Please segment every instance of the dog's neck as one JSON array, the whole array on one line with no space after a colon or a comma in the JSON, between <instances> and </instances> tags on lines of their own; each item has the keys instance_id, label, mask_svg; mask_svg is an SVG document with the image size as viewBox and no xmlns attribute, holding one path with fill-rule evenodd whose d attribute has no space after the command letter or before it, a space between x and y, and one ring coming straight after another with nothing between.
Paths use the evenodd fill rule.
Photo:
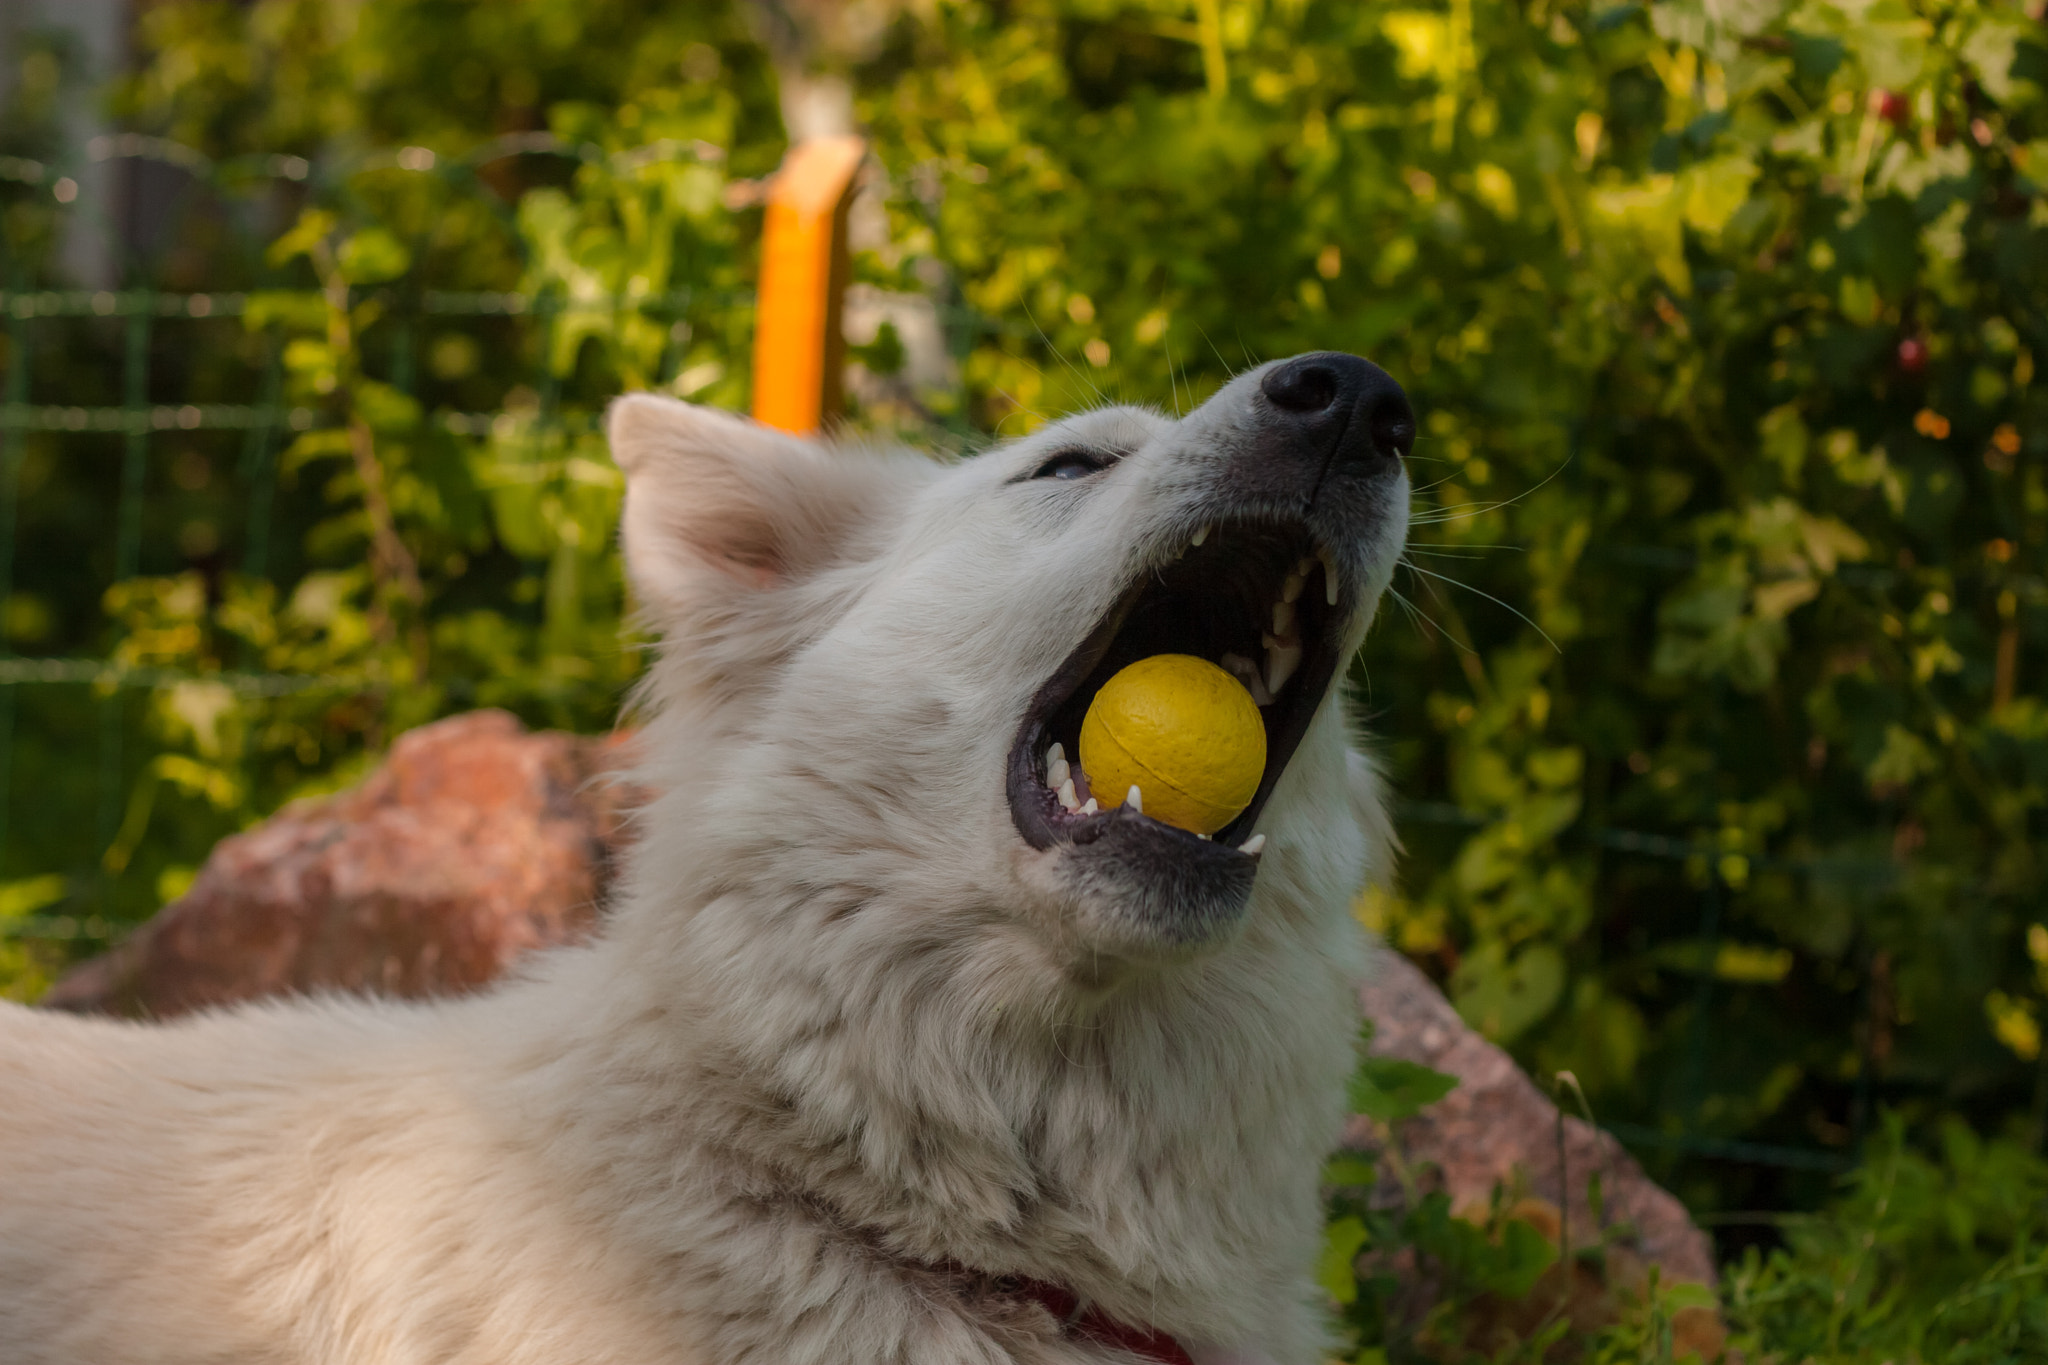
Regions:
<instances>
[{"instance_id":1,"label":"dog's neck","mask_svg":"<svg viewBox=\"0 0 2048 1365\"><path fill-rule=\"evenodd\" d=\"M858 797L827 789L780 822L722 816L713 781L691 792L666 775L643 827L687 833L636 847L614 915L582 986L602 1017L561 1024L586 1042L561 1066L583 1090L570 1111L607 1167L593 1176L661 1193L633 1201L634 1236L658 1262L701 1247L704 1224L770 1228L788 1251L915 1280L918 1266L953 1265L1070 1288L1117 1321L1165 1326L1198 1340L1246 1341L1269 1329L1273 1303L1295 1299L1320 1226L1315 1176L1341 1128L1341 1081L1351 1065L1362 936L1346 909L1372 854L1358 824L1335 811L1295 821L1264 857L1243 932L1196 962L1107 974L1060 950L1023 915L969 894L933 892L933 878L888 879L897 865L936 866L931 849L820 847L821 802ZM704 753L698 773L725 771L736 759Z\"/></svg>"},{"instance_id":2,"label":"dog's neck","mask_svg":"<svg viewBox=\"0 0 2048 1365\"><path fill-rule=\"evenodd\" d=\"M1119 1322L1202 1322L1206 1339L1240 1340L1273 1295L1287 1295L1312 1252L1294 1230L1316 1226L1314 1176L1342 1121L1336 1096L1350 1057L1358 943L1349 916L1302 903L1319 876L1281 855L1268 864L1246 933L1204 961L1134 977L1112 991L1047 991L1023 970L1006 978L1004 956L1032 950L985 912L863 898L852 888L815 887L764 906L758 888L692 884L713 892L693 905L654 899L644 867L615 932L596 949L630 985L607 1002L606 1015L636 1020L627 1040L582 1068L602 1092L584 1110L616 1159L675 1193L678 1208L645 1208L644 1235L659 1242L665 1220L702 1218L679 1204L735 1193L688 1188L689 1171L720 1169L755 1213L847 1255L913 1265L956 1264L1071 1288Z\"/></svg>"}]
</instances>

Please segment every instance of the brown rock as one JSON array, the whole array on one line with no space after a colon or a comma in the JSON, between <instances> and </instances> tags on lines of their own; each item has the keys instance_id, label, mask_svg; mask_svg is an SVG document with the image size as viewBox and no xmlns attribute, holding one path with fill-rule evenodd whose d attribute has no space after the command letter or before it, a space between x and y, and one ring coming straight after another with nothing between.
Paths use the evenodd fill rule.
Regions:
<instances>
[{"instance_id":1,"label":"brown rock","mask_svg":"<svg viewBox=\"0 0 2048 1365\"><path fill-rule=\"evenodd\" d=\"M1519 1178L1527 1193L1564 1211L1563 1233L1581 1248L1599 1239L1587 1195L1591 1176L1599 1174L1605 1223L1628 1227L1627 1239L1646 1261L1660 1265L1667 1280L1711 1284L1716 1280L1711 1241L1692 1222L1681 1202L1652 1181L1616 1139L1575 1117L1564 1117L1504 1051L1467 1026L1428 977L1396 952L1382 950L1361 992L1365 1013L1376 1023L1371 1052L1411 1061L1457 1077L1460 1083L1446 1098L1401 1124L1396 1135L1409 1160L1434 1164L1455 1209L1485 1208L1497 1183L1513 1188ZM1357 1120L1351 1138L1360 1147L1375 1142L1369 1122Z\"/></svg>"},{"instance_id":2,"label":"brown rock","mask_svg":"<svg viewBox=\"0 0 2048 1365\"><path fill-rule=\"evenodd\" d=\"M412 997L474 989L494 979L524 952L577 939L590 929L620 844L625 789L602 778L625 762L620 739L528 732L508 713L484 710L431 724L401 736L382 766L358 788L332 797L292 805L262 825L220 842L189 890L113 951L68 973L42 1000L50 1008L159 1017L261 996L326 990L365 991Z\"/></svg>"}]
</instances>

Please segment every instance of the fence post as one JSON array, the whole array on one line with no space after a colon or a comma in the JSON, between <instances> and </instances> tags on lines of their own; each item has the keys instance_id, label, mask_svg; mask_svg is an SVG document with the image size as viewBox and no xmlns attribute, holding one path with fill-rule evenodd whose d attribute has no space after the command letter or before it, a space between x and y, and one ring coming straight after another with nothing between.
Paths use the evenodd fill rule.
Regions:
<instances>
[{"instance_id":1,"label":"fence post","mask_svg":"<svg viewBox=\"0 0 2048 1365\"><path fill-rule=\"evenodd\" d=\"M273 345L266 362L259 397L259 413L245 434L238 473L246 494L243 574L253 581L267 576L270 528L274 497L275 464L272 447L273 428L282 402L282 345Z\"/></svg>"},{"instance_id":2,"label":"fence post","mask_svg":"<svg viewBox=\"0 0 2048 1365\"><path fill-rule=\"evenodd\" d=\"M151 336L156 300L151 290L131 291L126 325L123 384L124 440L117 517L116 584L139 574L144 494L150 418L148 400ZM114 688L102 700L96 841L103 854L113 843L119 823L122 787L124 707L120 689ZM111 892L111 876L102 865L101 910L107 909Z\"/></svg>"},{"instance_id":3,"label":"fence post","mask_svg":"<svg viewBox=\"0 0 2048 1365\"><path fill-rule=\"evenodd\" d=\"M1720 929L1722 883L1717 870L1709 867L1703 893L1699 927L1700 959L1683 1081L1685 1089L1680 1106L1685 1122L1697 1128L1706 1098L1707 1053L1710 1045L1710 1012L1715 989Z\"/></svg>"},{"instance_id":4,"label":"fence post","mask_svg":"<svg viewBox=\"0 0 2048 1365\"><path fill-rule=\"evenodd\" d=\"M13 653L5 613L12 598L20 464L26 435L29 370L28 327L21 302L16 301L8 314L9 362L5 399L10 420L0 431L0 658ZM0 865L4 865L11 810L11 759L15 722L16 686L0 686Z\"/></svg>"},{"instance_id":5,"label":"fence post","mask_svg":"<svg viewBox=\"0 0 2048 1365\"><path fill-rule=\"evenodd\" d=\"M840 309L848 274L847 217L854 177L866 152L863 140L849 135L805 140L791 149L774 179L767 208L758 299L753 371L753 415L760 423L797 433L816 432L839 415L843 399L844 342Z\"/></svg>"}]
</instances>

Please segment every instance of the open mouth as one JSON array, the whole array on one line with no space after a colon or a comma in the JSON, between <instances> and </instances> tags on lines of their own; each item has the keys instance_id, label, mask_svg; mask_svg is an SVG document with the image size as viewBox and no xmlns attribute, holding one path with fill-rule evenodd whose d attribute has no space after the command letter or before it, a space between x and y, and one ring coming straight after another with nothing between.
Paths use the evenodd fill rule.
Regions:
<instances>
[{"instance_id":1,"label":"open mouth","mask_svg":"<svg viewBox=\"0 0 2048 1365\"><path fill-rule=\"evenodd\" d=\"M1341 635L1348 612L1334 558L1302 525L1263 520L1205 526L1178 559L1145 572L1053 675L1028 708L1009 759L1008 792L1014 820L1026 841L1041 850L1057 843L1089 844L1120 828L1179 843L1185 854L1209 861L1221 855L1241 865L1258 857L1265 839L1251 832L1338 670ZM1115 796L1094 793L1080 764L1080 729L1097 692L1126 665L1162 654L1191 655L1218 665L1242 682L1256 704L1265 737L1265 765L1251 803L1212 835L1198 834L1152 819Z\"/></svg>"}]
</instances>

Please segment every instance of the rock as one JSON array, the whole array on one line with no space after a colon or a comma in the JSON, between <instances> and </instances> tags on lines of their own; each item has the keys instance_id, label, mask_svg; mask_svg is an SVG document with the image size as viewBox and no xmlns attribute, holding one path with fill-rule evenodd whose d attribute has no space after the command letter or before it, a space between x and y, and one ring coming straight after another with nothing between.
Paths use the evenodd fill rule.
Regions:
<instances>
[{"instance_id":1,"label":"rock","mask_svg":"<svg viewBox=\"0 0 2048 1365\"><path fill-rule=\"evenodd\" d=\"M627 791L603 778L626 761L621 739L528 732L507 712L481 711L444 720L402 735L381 768L353 791L289 806L264 824L220 842L188 891L108 954L67 973L40 1002L51 1008L160 1018L255 997L326 990L375 992L412 997L471 990L493 981L525 952L578 939L591 928L622 839Z\"/></svg>"},{"instance_id":2,"label":"rock","mask_svg":"<svg viewBox=\"0 0 2048 1365\"><path fill-rule=\"evenodd\" d=\"M112 952L67 974L42 1002L49 1007L159 1018L260 996L321 990L367 991L413 997L475 989L495 979L525 952L575 940L590 931L627 832L622 818L632 791L604 778L625 765L624 740L529 732L506 713L485 711L444 720L403 735L382 767L352 792L291 806L254 830L221 841L189 891ZM1600 1173L1607 1220L1630 1226L1625 1242L1669 1279L1712 1283L1712 1247L1675 1198L1654 1184L1615 1140L1574 1118L1565 1118L1560 1162L1558 1111L1503 1051L1466 1026L1432 983L1400 955L1383 951L1361 995L1376 1025L1373 1050L1454 1074L1461 1083L1447 1098L1404 1123L1395 1136L1409 1160L1432 1165L1456 1209L1484 1208L1498 1182L1562 1210L1573 1245L1586 1246L1594 1231L1586 1194L1588 1177ZM1370 1146L1382 1137L1360 1119L1350 1133L1353 1145Z\"/></svg>"},{"instance_id":3,"label":"rock","mask_svg":"<svg viewBox=\"0 0 2048 1365\"><path fill-rule=\"evenodd\" d=\"M1563 1211L1563 1231L1579 1247L1596 1240L1597 1232L1587 1197L1590 1177L1599 1174L1606 1223L1629 1225L1636 1250L1671 1279L1711 1285L1715 1278L1711 1240L1692 1223L1682 1203L1650 1179L1616 1139L1575 1117L1560 1118L1558 1109L1504 1051L1467 1026L1429 978L1399 954L1382 949L1360 993L1365 1013L1376 1025L1371 1052L1411 1061L1457 1077L1460 1084L1444 1099L1403 1123L1396 1135L1409 1158L1434 1164L1455 1210L1486 1206L1495 1185L1520 1172L1528 1193ZM1355 1121L1351 1136L1356 1145L1372 1145L1370 1124Z\"/></svg>"}]
</instances>

